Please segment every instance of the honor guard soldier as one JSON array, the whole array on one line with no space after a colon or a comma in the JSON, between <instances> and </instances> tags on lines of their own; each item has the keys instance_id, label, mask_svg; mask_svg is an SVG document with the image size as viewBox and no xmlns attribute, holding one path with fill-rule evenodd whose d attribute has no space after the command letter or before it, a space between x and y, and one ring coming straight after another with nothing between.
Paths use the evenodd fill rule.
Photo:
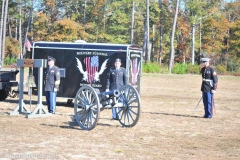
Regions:
<instances>
[{"instance_id":1,"label":"honor guard soldier","mask_svg":"<svg viewBox=\"0 0 240 160\"><path fill-rule=\"evenodd\" d=\"M46 100L48 108L49 113L55 114L56 108L56 99L57 91L59 90L60 80L60 73L59 69L55 64L56 59L50 56L49 55L47 60L48 62L48 66L45 73L46 77L45 82Z\"/></svg>"},{"instance_id":2,"label":"honor guard soldier","mask_svg":"<svg viewBox=\"0 0 240 160\"><path fill-rule=\"evenodd\" d=\"M117 58L114 63L115 67L111 67L110 70L107 75L106 92L108 92L110 90L120 89L121 86L128 84L128 79L126 75L126 69L122 67L120 67L121 65L121 60L118 58ZM112 110L112 119L114 120L118 120L117 112L121 111L120 110L120 108L117 108L113 107Z\"/></svg>"},{"instance_id":3,"label":"honor guard soldier","mask_svg":"<svg viewBox=\"0 0 240 160\"><path fill-rule=\"evenodd\" d=\"M201 61L203 62L204 66L201 70L202 78L202 83L201 88L203 101L205 114L204 113L204 118L212 118L213 116L214 98L214 93L216 92L218 80L217 74L214 68L211 67L209 63L210 63L210 59L208 58L202 58Z\"/></svg>"}]
</instances>

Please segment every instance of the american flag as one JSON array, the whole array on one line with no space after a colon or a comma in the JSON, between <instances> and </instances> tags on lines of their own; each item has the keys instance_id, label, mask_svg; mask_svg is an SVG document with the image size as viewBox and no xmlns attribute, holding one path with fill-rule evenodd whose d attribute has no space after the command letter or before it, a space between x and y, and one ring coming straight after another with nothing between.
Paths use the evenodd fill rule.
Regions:
<instances>
[{"instance_id":1,"label":"american flag","mask_svg":"<svg viewBox=\"0 0 240 160\"><path fill-rule=\"evenodd\" d=\"M95 72L99 71L98 70L99 64L99 60L98 56L94 56L92 57L88 57L84 58L84 62L86 66L86 70L88 74L87 82L91 84L93 83Z\"/></svg>"},{"instance_id":2,"label":"american flag","mask_svg":"<svg viewBox=\"0 0 240 160\"><path fill-rule=\"evenodd\" d=\"M132 77L133 75L132 80L133 85L135 85L137 81L138 68L137 59L138 58L136 58L132 60L132 67L133 65L132 70Z\"/></svg>"},{"instance_id":3,"label":"american flag","mask_svg":"<svg viewBox=\"0 0 240 160\"><path fill-rule=\"evenodd\" d=\"M29 40L27 39L29 38L26 38L24 44L25 47L27 47L27 50L30 51L30 49L32 46Z\"/></svg>"}]
</instances>

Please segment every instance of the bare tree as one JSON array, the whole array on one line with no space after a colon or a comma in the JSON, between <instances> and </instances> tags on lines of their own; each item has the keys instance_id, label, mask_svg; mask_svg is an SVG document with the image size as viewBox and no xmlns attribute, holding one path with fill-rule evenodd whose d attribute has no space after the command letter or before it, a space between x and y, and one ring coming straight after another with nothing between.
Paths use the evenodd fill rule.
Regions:
<instances>
[{"instance_id":1,"label":"bare tree","mask_svg":"<svg viewBox=\"0 0 240 160\"><path fill-rule=\"evenodd\" d=\"M6 26L8 11L8 0L6 0L4 12L1 13L4 14L3 24L2 37L1 36L2 40L2 44L1 42L2 47L1 50L1 66L5 65L4 64L5 52L5 44L6 30Z\"/></svg>"},{"instance_id":2,"label":"bare tree","mask_svg":"<svg viewBox=\"0 0 240 160\"><path fill-rule=\"evenodd\" d=\"M158 62L161 66L161 62L162 50L162 45L163 31L163 0L159 0L160 15L160 46L158 60Z\"/></svg>"},{"instance_id":3,"label":"bare tree","mask_svg":"<svg viewBox=\"0 0 240 160\"><path fill-rule=\"evenodd\" d=\"M174 21L172 27L171 42L170 57L169 68L169 72L171 75L172 65L173 67L175 53L174 46L174 38L176 25L178 13L179 4L179 0L177 0L176 5L175 13L174 17Z\"/></svg>"},{"instance_id":4,"label":"bare tree","mask_svg":"<svg viewBox=\"0 0 240 160\"><path fill-rule=\"evenodd\" d=\"M15 28L15 39L17 40L18 29L17 28L17 22L18 22L16 17L15 21L15 25L16 23Z\"/></svg>"},{"instance_id":5,"label":"bare tree","mask_svg":"<svg viewBox=\"0 0 240 160\"><path fill-rule=\"evenodd\" d=\"M134 1L132 3L132 8L131 21L131 44L134 44L134 12L135 8L134 10L135 6Z\"/></svg>"},{"instance_id":6,"label":"bare tree","mask_svg":"<svg viewBox=\"0 0 240 160\"><path fill-rule=\"evenodd\" d=\"M22 37L21 33L22 33L21 27L22 23L21 18L21 11L22 13L21 2L23 1L20 0L19 7L19 16L20 14L19 18L20 16L19 21L19 38L20 50L19 59L22 59L23 58L22 51Z\"/></svg>"},{"instance_id":7,"label":"bare tree","mask_svg":"<svg viewBox=\"0 0 240 160\"><path fill-rule=\"evenodd\" d=\"M147 48L147 55L146 56L147 62L150 62L150 58L151 48L151 43L149 41L149 0L147 0L147 14L146 23L147 37L146 43L147 47L146 50Z\"/></svg>"},{"instance_id":8,"label":"bare tree","mask_svg":"<svg viewBox=\"0 0 240 160\"><path fill-rule=\"evenodd\" d=\"M10 40L12 37L11 25L10 21L9 14L7 18L8 18L8 28Z\"/></svg>"},{"instance_id":9,"label":"bare tree","mask_svg":"<svg viewBox=\"0 0 240 160\"><path fill-rule=\"evenodd\" d=\"M2 8L1 17L1 21L0 36L0 53L1 51L0 60L0 69L2 65L2 61L3 57L2 59L3 55L2 57L2 51L1 53L2 49L2 39L3 33L2 35L3 31L3 20L4 12L5 0L3 0L2 3Z\"/></svg>"},{"instance_id":10,"label":"bare tree","mask_svg":"<svg viewBox=\"0 0 240 160\"><path fill-rule=\"evenodd\" d=\"M149 47L150 49L149 44L149 0L146 0L146 5L147 11L146 11L147 13L146 14L144 26L144 36L143 51L143 55L148 63L150 60L150 54L149 54L151 51L151 49L149 53Z\"/></svg>"}]
</instances>

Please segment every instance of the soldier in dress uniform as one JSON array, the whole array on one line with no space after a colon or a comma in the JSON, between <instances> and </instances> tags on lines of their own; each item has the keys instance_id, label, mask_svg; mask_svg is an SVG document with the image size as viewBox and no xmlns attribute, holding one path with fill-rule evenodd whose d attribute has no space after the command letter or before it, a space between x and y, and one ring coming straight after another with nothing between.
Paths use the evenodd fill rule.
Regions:
<instances>
[{"instance_id":1,"label":"soldier in dress uniform","mask_svg":"<svg viewBox=\"0 0 240 160\"><path fill-rule=\"evenodd\" d=\"M120 67L121 65L121 60L118 58L117 58L114 63L115 67L111 67L110 70L107 75L106 92L108 92L110 90L120 89L121 86L128 84L128 79L126 75L126 69L122 67ZM117 108L117 110L114 106L112 109L112 119L117 120L118 120L117 112L121 111L120 110L120 108Z\"/></svg>"},{"instance_id":2,"label":"soldier in dress uniform","mask_svg":"<svg viewBox=\"0 0 240 160\"><path fill-rule=\"evenodd\" d=\"M47 60L48 62L48 66L45 73L46 77L45 82L46 100L48 108L48 112L54 114L55 114L56 108L56 99L57 91L59 90L60 80L60 72L58 67L54 65L56 60L56 59L50 56L49 55Z\"/></svg>"},{"instance_id":3,"label":"soldier in dress uniform","mask_svg":"<svg viewBox=\"0 0 240 160\"><path fill-rule=\"evenodd\" d=\"M201 69L202 79L202 83L201 87L202 95L204 106L204 112L205 110L204 118L212 118L213 116L214 98L214 93L216 92L218 80L217 74L214 68L211 67L209 63L210 59L208 58L203 58L201 59L204 65L205 66Z\"/></svg>"}]
</instances>

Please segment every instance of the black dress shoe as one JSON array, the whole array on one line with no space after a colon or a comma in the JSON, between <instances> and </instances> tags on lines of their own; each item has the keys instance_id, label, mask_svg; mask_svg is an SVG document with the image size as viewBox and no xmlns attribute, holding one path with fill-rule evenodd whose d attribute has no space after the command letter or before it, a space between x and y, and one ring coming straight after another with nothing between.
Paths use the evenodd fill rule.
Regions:
<instances>
[{"instance_id":1,"label":"black dress shoe","mask_svg":"<svg viewBox=\"0 0 240 160\"><path fill-rule=\"evenodd\" d=\"M120 120L117 118L113 118L110 120Z\"/></svg>"}]
</instances>

